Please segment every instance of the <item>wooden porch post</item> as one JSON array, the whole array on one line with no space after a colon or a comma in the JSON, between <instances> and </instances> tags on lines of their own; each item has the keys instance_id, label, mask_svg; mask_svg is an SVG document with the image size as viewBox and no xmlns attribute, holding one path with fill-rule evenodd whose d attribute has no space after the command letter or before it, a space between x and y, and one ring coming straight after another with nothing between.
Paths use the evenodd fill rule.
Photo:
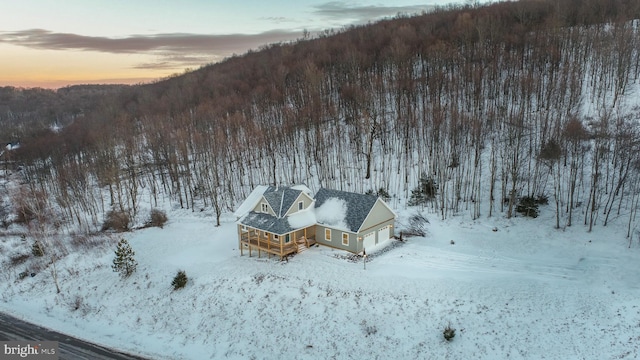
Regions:
<instances>
[{"instance_id":1,"label":"wooden porch post","mask_svg":"<svg viewBox=\"0 0 640 360\"><path fill-rule=\"evenodd\" d=\"M242 226L240 225L238 225L239 239L239 246L240 248L241 256L243 256L243 252L242 235Z\"/></svg>"},{"instance_id":2,"label":"wooden porch post","mask_svg":"<svg viewBox=\"0 0 640 360\"><path fill-rule=\"evenodd\" d=\"M304 231L305 244L307 248L309 247L309 243L307 237L307 229L305 226Z\"/></svg>"}]
</instances>

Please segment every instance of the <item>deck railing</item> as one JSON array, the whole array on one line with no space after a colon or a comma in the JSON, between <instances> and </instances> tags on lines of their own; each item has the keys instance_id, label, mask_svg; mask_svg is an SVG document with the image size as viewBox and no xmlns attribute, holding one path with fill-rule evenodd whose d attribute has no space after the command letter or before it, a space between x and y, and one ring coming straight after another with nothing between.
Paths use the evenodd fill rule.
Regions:
<instances>
[{"instance_id":1,"label":"deck railing","mask_svg":"<svg viewBox=\"0 0 640 360\"><path fill-rule=\"evenodd\" d=\"M248 247L249 253L251 256L251 250L258 250L259 255L261 251L280 256L282 258L290 254L299 252L300 246L297 240L292 239L287 243L281 243L270 237L261 236L261 232L248 231L241 234L241 244ZM306 238L302 237L304 245L308 247L316 243L315 236L307 236Z\"/></svg>"},{"instance_id":2,"label":"deck railing","mask_svg":"<svg viewBox=\"0 0 640 360\"><path fill-rule=\"evenodd\" d=\"M252 236L248 233L243 233L241 237L241 243L246 244L248 247L251 255L251 250L258 250L259 252L264 251L268 253L280 256L281 258L290 254L298 252L298 246L293 240L288 243L282 243L262 237L258 236Z\"/></svg>"}]
</instances>

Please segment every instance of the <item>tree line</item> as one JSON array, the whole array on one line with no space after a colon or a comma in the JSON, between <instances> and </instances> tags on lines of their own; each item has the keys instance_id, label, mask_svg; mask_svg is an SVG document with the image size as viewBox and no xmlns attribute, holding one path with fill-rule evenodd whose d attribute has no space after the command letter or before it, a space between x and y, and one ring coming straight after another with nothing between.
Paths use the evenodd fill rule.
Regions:
<instances>
[{"instance_id":1,"label":"tree line","mask_svg":"<svg viewBox=\"0 0 640 360\"><path fill-rule=\"evenodd\" d=\"M549 197L556 212L556 226L607 224L611 219L626 216L630 233L635 223L640 183L638 108L631 106L629 90L637 87L640 69L639 3L625 0L543 1L508 2L481 6L452 6L414 17L401 16L376 23L323 32L311 39L302 39L290 44L275 44L151 84L126 87L96 96L69 112L69 119L61 131L22 132L23 146L18 150L26 192L47 200L62 222L91 231L99 226L106 212L116 209L137 216L142 207L157 207L163 200L194 211L213 208L219 224L221 214L237 205L256 185L302 183L360 192L383 189L391 195L392 206L403 207L422 177L438 185L436 194L425 205L444 218L456 213L469 212L473 218L502 214L513 217L520 196Z\"/></svg>"}]
</instances>

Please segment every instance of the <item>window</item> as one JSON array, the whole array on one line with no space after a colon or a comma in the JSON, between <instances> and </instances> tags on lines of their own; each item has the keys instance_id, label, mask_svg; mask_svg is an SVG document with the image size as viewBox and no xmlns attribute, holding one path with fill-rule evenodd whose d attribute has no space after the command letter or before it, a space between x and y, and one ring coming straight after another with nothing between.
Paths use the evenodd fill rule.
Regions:
<instances>
[{"instance_id":1,"label":"window","mask_svg":"<svg viewBox=\"0 0 640 360\"><path fill-rule=\"evenodd\" d=\"M261 203L261 211L264 213L268 213L268 204L266 203Z\"/></svg>"},{"instance_id":2,"label":"window","mask_svg":"<svg viewBox=\"0 0 640 360\"><path fill-rule=\"evenodd\" d=\"M329 229L325 229L325 240L327 241L331 241L331 230Z\"/></svg>"},{"instance_id":3,"label":"window","mask_svg":"<svg viewBox=\"0 0 640 360\"><path fill-rule=\"evenodd\" d=\"M349 234L347 233L342 233L342 245L347 246L349 245Z\"/></svg>"},{"instance_id":4,"label":"window","mask_svg":"<svg viewBox=\"0 0 640 360\"><path fill-rule=\"evenodd\" d=\"M299 203L298 201L298 210L303 210L304 206L304 204L301 200Z\"/></svg>"},{"instance_id":5,"label":"window","mask_svg":"<svg viewBox=\"0 0 640 360\"><path fill-rule=\"evenodd\" d=\"M290 242L290 234L287 234L285 237L285 241L283 242L288 243Z\"/></svg>"},{"instance_id":6,"label":"window","mask_svg":"<svg viewBox=\"0 0 640 360\"><path fill-rule=\"evenodd\" d=\"M279 240L279 235L275 234L274 235L274 240Z\"/></svg>"},{"instance_id":7,"label":"window","mask_svg":"<svg viewBox=\"0 0 640 360\"><path fill-rule=\"evenodd\" d=\"M246 226L247 225L242 225L241 229L243 233L244 232L248 232L248 230Z\"/></svg>"}]
</instances>

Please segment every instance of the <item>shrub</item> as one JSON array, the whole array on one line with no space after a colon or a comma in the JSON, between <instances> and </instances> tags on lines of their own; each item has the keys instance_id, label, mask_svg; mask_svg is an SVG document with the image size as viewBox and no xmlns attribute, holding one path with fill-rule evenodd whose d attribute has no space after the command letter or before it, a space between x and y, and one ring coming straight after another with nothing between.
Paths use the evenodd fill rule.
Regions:
<instances>
[{"instance_id":1,"label":"shrub","mask_svg":"<svg viewBox=\"0 0 640 360\"><path fill-rule=\"evenodd\" d=\"M47 196L41 191L36 191L30 192L23 189L13 195L12 201L15 208L16 214L14 222L20 224L28 225L32 221L38 219L42 221L47 219L48 215Z\"/></svg>"},{"instance_id":2,"label":"shrub","mask_svg":"<svg viewBox=\"0 0 640 360\"><path fill-rule=\"evenodd\" d=\"M152 209L150 212L150 219L147 223L147 226L163 228L164 224L166 223L168 219L166 214L164 211L157 209Z\"/></svg>"},{"instance_id":3,"label":"shrub","mask_svg":"<svg viewBox=\"0 0 640 360\"><path fill-rule=\"evenodd\" d=\"M107 213L106 218L104 222L102 227L102 231L112 230L118 232L124 232L129 230L129 225L131 220L129 214L124 211L118 211L112 210Z\"/></svg>"},{"instance_id":4,"label":"shrub","mask_svg":"<svg viewBox=\"0 0 640 360\"><path fill-rule=\"evenodd\" d=\"M409 223L408 232L412 235L420 236L424 237L427 233L427 224L429 224L428 219L424 215L420 213L416 213L409 218Z\"/></svg>"},{"instance_id":5,"label":"shrub","mask_svg":"<svg viewBox=\"0 0 640 360\"><path fill-rule=\"evenodd\" d=\"M443 335L445 339L445 340L450 341L455 337L455 329L451 328L451 327L450 323L443 331Z\"/></svg>"},{"instance_id":6,"label":"shrub","mask_svg":"<svg viewBox=\"0 0 640 360\"><path fill-rule=\"evenodd\" d=\"M536 199L536 203L540 205L547 205L549 201L549 200L548 196L543 194L544 195L539 195Z\"/></svg>"},{"instance_id":7,"label":"shrub","mask_svg":"<svg viewBox=\"0 0 640 360\"><path fill-rule=\"evenodd\" d=\"M30 223L30 222L36 218L35 213L31 207L30 207L26 204L19 204L17 207L16 212L17 212L15 220L16 223L25 225Z\"/></svg>"},{"instance_id":8,"label":"shrub","mask_svg":"<svg viewBox=\"0 0 640 360\"><path fill-rule=\"evenodd\" d=\"M536 218L539 214L538 207L538 203L534 197L530 196L526 196L520 198L518 203L516 207L516 211L528 217Z\"/></svg>"},{"instance_id":9,"label":"shrub","mask_svg":"<svg viewBox=\"0 0 640 360\"><path fill-rule=\"evenodd\" d=\"M188 281L188 279L185 272L181 270L180 270L174 278L171 284L175 290L185 287Z\"/></svg>"},{"instance_id":10,"label":"shrub","mask_svg":"<svg viewBox=\"0 0 640 360\"><path fill-rule=\"evenodd\" d=\"M32 247L31 251L33 256L40 257L44 256L45 252L44 253L44 248L40 242L38 241L36 241L32 246Z\"/></svg>"},{"instance_id":11,"label":"shrub","mask_svg":"<svg viewBox=\"0 0 640 360\"><path fill-rule=\"evenodd\" d=\"M11 213L9 207L1 203L0 204L0 224L6 231L11 224L12 223L11 218Z\"/></svg>"},{"instance_id":12,"label":"shrub","mask_svg":"<svg viewBox=\"0 0 640 360\"><path fill-rule=\"evenodd\" d=\"M73 234L70 238L70 244L76 249L87 249L91 248L91 240L88 235L82 234Z\"/></svg>"},{"instance_id":13,"label":"shrub","mask_svg":"<svg viewBox=\"0 0 640 360\"><path fill-rule=\"evenodd\" d=\"M71 311L76 311L80 309L83 305L84 301L83 297L79 295L76 295L68 304Z\"/></svg>"},{"instance_id":14,"label":"shrub","mask_svg":"<svg viewBox=\"0 0 640 360\"><path fill-rule=\"evenodd\" d=\"M131 275L135 271L137 267L137 263L134 257L135 253L132 249L127 240L123 238L118 242L116 251L115 252L115 259L114 257L112 268L114 272L119 272L122 277L127 277Z\"/></svg>"},{"instance_id":15,"label":"shrub","mask_svg":"<svg viewBox=\"0 0 640 360\"><path fill-rule=\"evenodd\" d=\"M372 336L376 334L377 332L378 331L376 326L367 324L366 320L363 320L360 324L365 336Z\"/></svg>"}]
</instances>

